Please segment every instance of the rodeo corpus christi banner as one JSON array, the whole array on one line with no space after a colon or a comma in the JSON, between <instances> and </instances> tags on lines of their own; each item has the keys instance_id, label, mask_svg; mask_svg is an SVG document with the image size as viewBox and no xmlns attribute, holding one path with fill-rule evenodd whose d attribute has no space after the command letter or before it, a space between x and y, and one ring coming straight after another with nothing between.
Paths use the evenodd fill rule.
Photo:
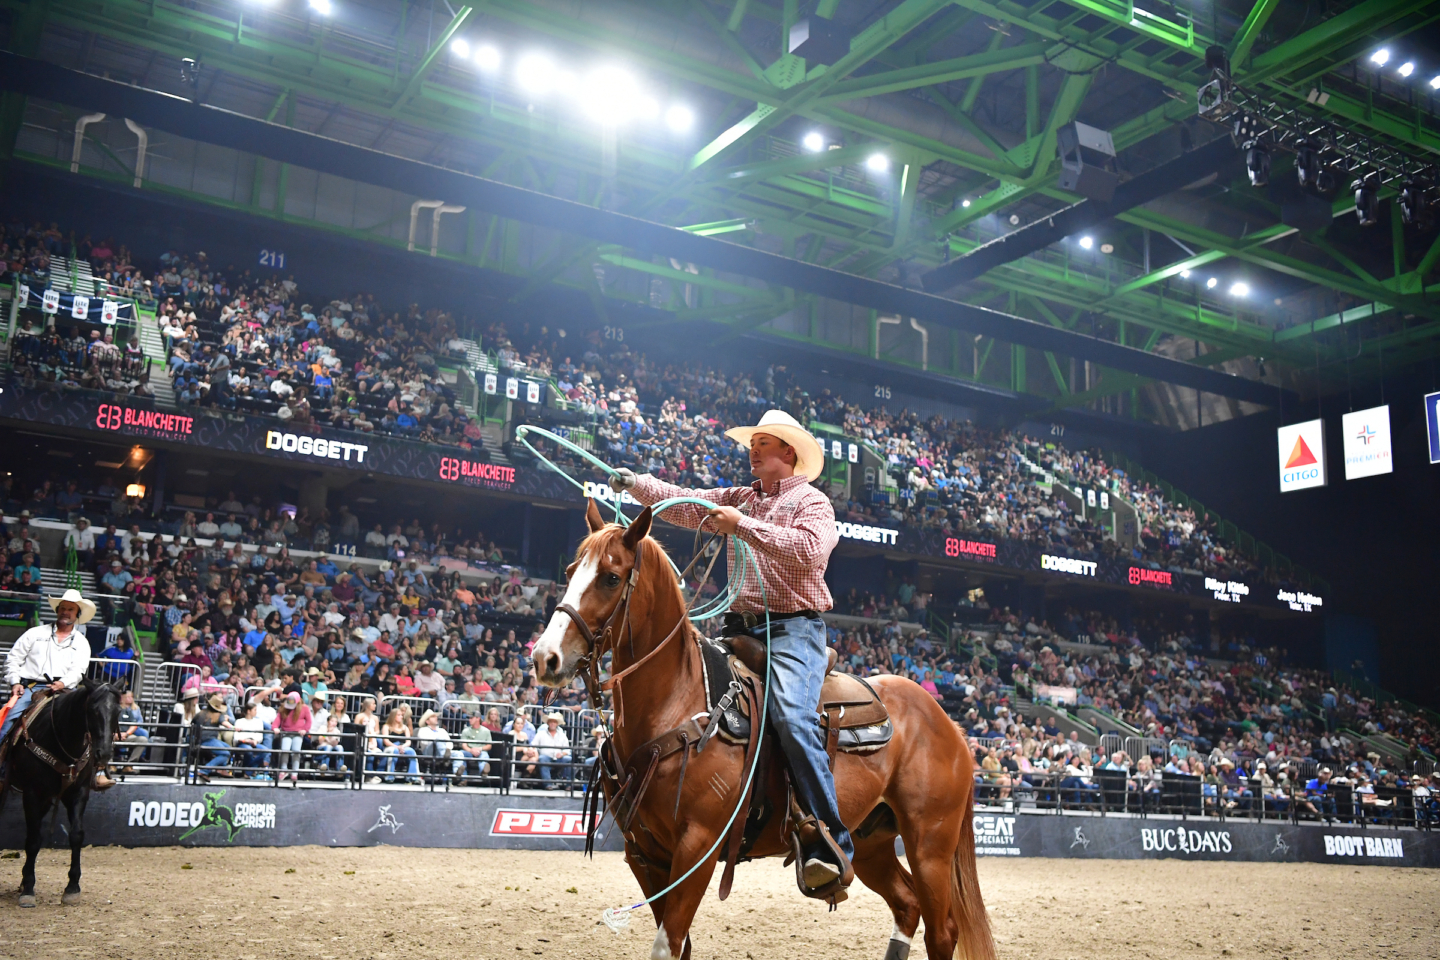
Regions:
<instances>
[{"instance_id":1,"label":"rodeo corpus christi banner","mask_svg":"<svg viewBox=\"0 0 1440 960\"><path fill-rule=\"evenodd\" d=\"M93 845L148 846L287 846L292 845L359 846L390 845L422 847L583 850L586 824L578 801L566 798L396 791L289 790L271 787L124 783L106 792L92 794L86 815L86 841ZM11 803L0 817L0 848L23 849L24 821L20 803ZM68 847L63 818L54 827L46 818L44 840L49 846ZM608 821L601 823L599 847L620 850L621 840Z\"/></svg>"}]
</instances>

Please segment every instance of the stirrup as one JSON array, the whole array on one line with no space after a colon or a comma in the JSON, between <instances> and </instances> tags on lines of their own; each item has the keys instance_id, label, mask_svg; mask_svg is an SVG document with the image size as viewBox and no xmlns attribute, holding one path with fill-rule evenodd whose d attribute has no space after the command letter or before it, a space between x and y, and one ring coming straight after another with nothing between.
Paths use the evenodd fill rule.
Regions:
<instances>
[{"instance_id":1,"label":"stirrup","mask_svg":"<svg viewBox=\"0 0 1440 960\"><path fill-rule=\"evenodd\" d=\"M828 902L832 909L848 898L847 888L854 880L854 870L850 860L834 841L825 825L811 816L790 832L791 856L795 864L797 885L803 895ZM818 834L819 841L839 864L838 868L833 864L816 858L806 857L801 845L800 835L802 828L809 834ZM833 873L830 879L819 886L812 886L810 882L816 879L813 864L828 868L824 873Z\"/></svg>"}]
</instances>

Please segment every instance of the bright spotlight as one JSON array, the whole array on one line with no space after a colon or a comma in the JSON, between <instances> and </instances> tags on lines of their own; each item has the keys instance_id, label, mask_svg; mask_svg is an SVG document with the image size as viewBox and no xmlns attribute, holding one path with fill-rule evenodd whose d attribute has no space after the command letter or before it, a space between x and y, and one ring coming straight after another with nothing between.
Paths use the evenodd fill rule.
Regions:
<instances>
[{"instance_id":1,"label":"bright spotlight","mask_svg":"<svg viewBox=\"0 0 1440 960\"><path fill-rule=\"evenodd\" d=\"M580 91L580 79L575 73L565 70L561 70L556 73L551 89L557 93L570 96L577 96Z\"/></svg>"},{"instance_id":2,"label":"bright spotlight","mask_svg":"<svg viewBox=\"0 0 1440 960\"><path fill-rule=\"evenodd\" d=\"M1440 75L1438 75L1429 80L1429 85L1434 89L1440 89Z\"/></svg>"},{"instance_id":3,"label":"bright spotlight","mask_svg":"<svg viewBox=\"0 0 1440 960\"><path fill-rule=\"evenodd\" d=\"M825 146L824 137L818 132L811 131L803 137L802 144L805 149L810 152L820 152L824 150Z\"/></svg>"},{"instance_id":4,"label":"bright spotlight","mask_svg":"<svg viewBox=\"0 0 1440 960\"><path fill-rule=\"evenodd\" d=\"M644 115L644 107L637 82L633 76L618 67L606 66L595 70L585 79L581 95L582 110L593 119L606 124L619 123L638 115Z\"/></svg>"},{"instance_id":5,"label":"bright spotlight","mask_svg":"<svg viewBox=\"0 0 1440 960\"><path fill-rule=\"evenodd\" d=\"M1246 283L1242 282L1235 282L1229 289L1229 294L1236 297L1245 297L1249 295L1250 289Z\"/></svg>"},{"instance_id":6,"label":"bright spotlight","mask_svg":"<svg viewBox=\"0 0 1440 960\"><path fill-rule=\"evenodd\" d=\"M1189 279L1191 276L1191 271L1188 269L1183 269L1179 275L1183 279Z\"/></svg>"},{"instance_id":7,"label":"bright spotlight","mask_svg":"<svg viewBox=\"0 0 1440 960\"><path fill-rule=\"evenodd\" d=\"M674 105L667 111L665 119L668 126L671 130L680 133L686 132L692 128L694 123L694 114L689 108L682 105Z\"/></svg>"},{"instance_id":8,"label":"bright spotlight","mask_svg":"<svg viewBox=\"0 0 1440 960\"><path fill-rule=\"evenodd\" d=\"M967 198L962 201L962 207L967 208L971 206L972 201Z\"/></svg>"},{"instance_id":9,"label":"bright spotlight","mask_svg":"<svg viewBox=\"0 0 1440 960\"><path fill-rule=\"evenodd\" d=\"M548 56L538 53L530 53L521 58L516 67L516 79L522 89L531 94L542 95L552 89L556 72L554 63Z\"/></svg>"},{"instance_id":10,"label":"bright spotlight","mask_svg":"<svg viewBox=\"0 0 1440 960\"><path fill-rule=\"evenodd\" d=\"M471 53L471 49L468 41L463 38L456 38L452 43L451 50L454 55L462 59L468 59Z\"/></svg>"},{"instance_id":11,"label":"bright spotlight","mask_svg":"<svg viewBox=\"0 0 1440 960\"><path fill-rule=\"evenodd\" d=\"M866 168L872 172L877 173L884 172L889 169L890 162L888 156L882 153L876 153L869 156L866 161Z\"/></svg>"},{"instance_id":12,"label":"bright spotlight","mask_svg":"<svg viewBox=\"0 0 1440 960\"><path fill-rule=\"evenodd\" d=\"M333 10L333 5L332 0L309 0L309 7L321 15L328 16L332 14Z\"/></svg>"},{"instance_id":13,"label":"bright spotlight","mask_svg":"<svg viewBox=\"0 0 1440 960\"><path fill-rule=\"evenodd\" d=\"M496 47L487 44L479 47L475 52L475 62L482 71L491 72L498 70L501 65L502 59L500 51Z\"/></svg>"},{"instance_id":14,"label":"bright spotlight","mask_svg":"<svg viewBox=\"0 0 1440 960\"><path fill-rule=\"evenodd\" d=\"M1113 244L1107 243L1103 243L1100 247L1101 254L1114 254L1114 248Z\"/></svg>"},{"instance_id":15,"label":"bright spotlight","mask_svg":"<svg viewBox=\"0 0 1440 960\"><path fill-rule=\"evenodd\" d=\"M1408 61L1398 68L1398 73L1403 77L1407 77L1411 76L1415 69L1414 63Z\"/></svg>"},{"instance_id":16,"label":"bright spotlight","mask_svg":"<svg viewBox=\"0 0 1440 960\"><path fill-rule=\"evenodd\" d=\"M1370 59L1372 63L1378 66L1383 66L1390 60L1390 53L1388 48L1381 48L1371 55Z\"/></svg>"},{"instance_id":17,"label":"bright spotlight","mask_svg":"<svg viewBox=\"0 0 1440 960\"><path fill-rule=\"evenodd\" d=\"M1216 287L1218 283L1218 278L1214 277L1211 277L1207 280L1206 285L1208 289L1212 289Z\"/></svg>"},{"instance_id":18,"label":"bright spotlight","mask_svg":"<svg viewBox=\"0 0 1440 960\"><path fill-rule=\"evenodd\" d=\"M1089 236L1082 236L1078 242L1083 249L1089 250L1093 248L1094 244L1093 238Z\"/></svg>"}]
</instances>

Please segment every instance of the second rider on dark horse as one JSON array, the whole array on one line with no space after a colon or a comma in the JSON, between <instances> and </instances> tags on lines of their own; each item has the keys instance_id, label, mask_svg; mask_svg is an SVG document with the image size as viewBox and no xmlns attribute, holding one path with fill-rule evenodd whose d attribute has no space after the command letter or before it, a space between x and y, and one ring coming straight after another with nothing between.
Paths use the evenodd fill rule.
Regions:
<instances>
[{"instance_id":1,"label":"second rider on dark horse","mask_svg":"<svg viewBox=\"0 0 1440 960\"><path fill-rule=\"evenodd\" d=\"M58 798L67 808L72 859L70 877L62 902L73 903L80 894L80 849L84 842L83 815L90 791L114 785L104 772L111 757L118 718L118 693L112 686L85 679L92 651L81 626L95 616L95 604L73 589L50 601L56 615L56 622L31 628L20 636L6 657L6 678L11 692L7 715L0 729L0 807L11 785L23 793L26 822L26 858L22 873L20 906L34 907L35 862L41 843L41 822Z\"/></svg>"},{"instance_id":2,"label":"second rider on dark horse","mask_svg":"<svg viewBox=\"0 0 1440 960\"><path fill-rule=\"evenodd\" d=\"M627 490L645 506L684 495L712 501L717 505L708 511L696 505L676 506L664 514L667 522L737 535L752 548L762 584L746 579L724 622L726 635L747 635L764 644L767 636L766 605L771 662L766 711L788 762L797 801L820 829L801 833L816 838L804 852L803 875L806 894L828 900L852 882L854 845L840 814L816 706L827 667L826 625L819 615L833 605L824 577L830 555L838 542L833 505L825 494L811 485L823 469L823 451L815 438L787 413L771 409L756 426L730 429L725 435L748 447L751 470L757 480L750 486L701 490L681 488L622 468L609 482L616 491ZM730 553L730 578L736 579L736 556Z\"/></svg>"}]
</instances>

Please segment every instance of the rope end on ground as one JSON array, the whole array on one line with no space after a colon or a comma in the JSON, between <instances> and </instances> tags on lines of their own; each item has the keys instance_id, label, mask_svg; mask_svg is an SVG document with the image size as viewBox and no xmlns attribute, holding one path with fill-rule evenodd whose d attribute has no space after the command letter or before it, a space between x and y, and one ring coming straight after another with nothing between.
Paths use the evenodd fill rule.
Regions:
<instances>
[{"instance_id":1,"label":"rope end on ground","mask_svg":"<svg viewBox=\"0 0 1440 960\"><path fill-rule=\"evenodd\" d=\"M601 912L601 920L614 934L618 935L629 926L629 913L634 908L628 907L608 908Z\"/></svg>"}]
</instances>

